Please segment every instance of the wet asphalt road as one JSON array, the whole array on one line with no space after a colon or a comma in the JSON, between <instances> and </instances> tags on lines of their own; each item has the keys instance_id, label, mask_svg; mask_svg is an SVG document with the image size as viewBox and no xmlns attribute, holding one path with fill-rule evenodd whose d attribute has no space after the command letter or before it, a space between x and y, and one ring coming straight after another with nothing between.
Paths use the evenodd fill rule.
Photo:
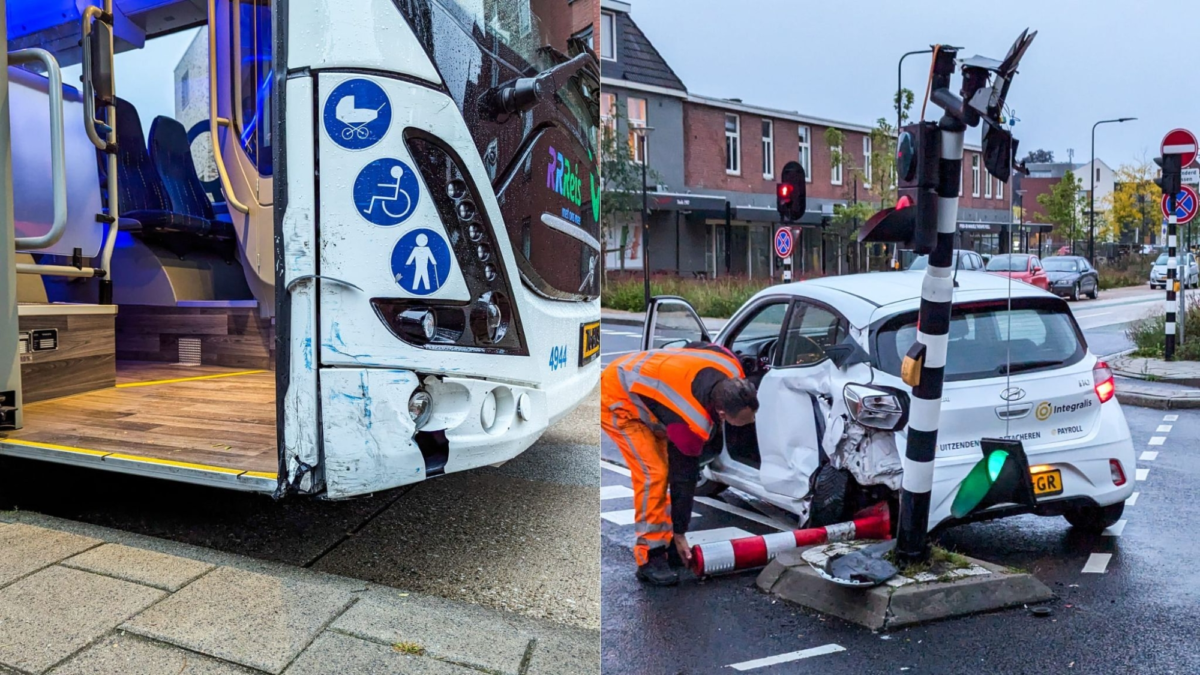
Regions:
<instances>
[{"instance_id":1,"label":"wet asphalt road","mask_svg":"<svg viewBox=\"0 0 1200 675\"><path fill-rule=\"evenodd\" d=\"M590 628L599 628L599 546L597 441L598 435L598 391L524 453L503 466L453 474L360 499L336 502L291 498L276 502L266 496L8 458L0 459L0 508L29 510L117 529L319 570Z\"/></svg>"},{"instance_id":2,"label":"wet asphalt road","mask_svg":"<svg viewBox=\"0 0 1200 675\"><path fill-rule=\"evenodd\" d=\"M1033 573L1056 592L1051 618L1036 618L1020 608L881 634L773 599L755 588L755 571L658 590L642 586L633 578L632 526L621 525L620 512L633 507L623 488L630 485L618 451L608 439L602 439L602 543L603 673L687 675L736 672L730 665L833 644L845 650L745 671L767 675L778 673L1200 673L1200 571L1192 562L1200 509L1190 497L1200 476L1200 411L1161 411L1124 406L1138 455L1148 449L1160 453L1153 461L1139 461L1138 467L1150 469L1144 481L1137 482L1137 497L1125 512L1126 525L1118 537L1077 534L1063 519L1026 516L960 527L940 535L940 545L963 553ZM1123 321L1141 316L1147 303L1140 301L1105 305L1072 304L1092 351L1103 356L1129 348ZM729 511L753 508L730 489L715 501L697 504L691 530L723 530L718 538L775 532L772 527ZM605 324L602 336L604 362L638 348L640 327ZM1093 553L1113 554L1103 574L1081 572ZM1147 445L1153 437L1165 438L1161 446Z\"/></svg>"},{"instance_id":3,"label":"wet asphalt road","mask_svg":"<svg viewBox=\"0 0 1200 675\"><path fill-rule=\"evenodd\" d=\"M746 671L765 675L802 672L839 673L1200 673L1200 569L1193 563L1200 506L1192 499L1200 473L1200 411L1178 411L1178 421L1164 422L1164 411L1124 407L1139 455L1154 435L1166 438L1155 460L1137 463L1150 472L1137 486L1138 498L1125 512L1126 525L1118 537L1077 534L1063 519L1026 516L960 527L941 535L941 546L1032 573L1057 593L1051 618L1037 618L1020 609L941 622L884 635L778 601L756 590L754 572L662 589L645 588L633 579L631 527L602 522L603 673L689 675L730 672L728 665L835 644L846 651ZM772 529L701 503L691 529L737 528L758 535ZM1081 571L1093 553L1113 554L1104 574L1085 574ZM604 486L629 485L619 466L603 471ZM631 499L613 498L602 502L602 514L632 507ZM615 447L604 439L601 453L609 460L619 459ZM1154 433L1162 423L1173 427L1169 433ZM720 504L737 500L722 494Z\"/></svg>"}]
</instances>

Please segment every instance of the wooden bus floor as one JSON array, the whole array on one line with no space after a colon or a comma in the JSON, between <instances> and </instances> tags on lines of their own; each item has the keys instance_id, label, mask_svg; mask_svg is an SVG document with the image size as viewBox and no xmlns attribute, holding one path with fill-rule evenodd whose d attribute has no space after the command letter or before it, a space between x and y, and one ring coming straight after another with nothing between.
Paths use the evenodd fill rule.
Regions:
<instances>
[{"instance_id":1,"label":"wooden bus floor","mask_svg":"<svg viewBox=\"0 0 1200 675\"><path fill-rule=\"evenodd\" d=\"M112 452L163 460L273 474L277 471L275 385L275 373L210 366L189 366L148 362L117 362L117 387L25 405L22 430L0 434L0 438L47 444L88 451Z\"/></svg>"}]
</instances>

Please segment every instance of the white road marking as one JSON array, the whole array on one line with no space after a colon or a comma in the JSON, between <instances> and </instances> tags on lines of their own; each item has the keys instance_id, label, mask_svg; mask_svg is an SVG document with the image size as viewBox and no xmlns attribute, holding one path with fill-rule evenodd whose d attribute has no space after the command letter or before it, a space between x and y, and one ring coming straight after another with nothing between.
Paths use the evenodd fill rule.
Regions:
<instances>
[{"instance_id":1,"label":"white road marking","mask_svg":"<svg viewBox=\"0 0 1200 675\"><path fill-rule=\"evenodd\" d=\"M625 331L601 330L602 334L606 334L615 336L636 337L641 338L643 333L637 333Z\"/></svg>"},{"instance_id":2,"label":"white road marking","mask_svg":"<svg viewBox=\"0 0 1200 675\"><path fill-rule=\"evenodd\" d=\"M627 468L606 460L600 459L600 467L623 475L627 477L631 477L631 472Z\"/></svg>"},{"instance_id":3,"label":"white road marking","mask_svg":"<svg viewBox=\"0 0 1200 675\"><path fill-rule=\"evenodd\" d=\"M1082 573L1105 573L1108 565L1112 557L1112 554L1106 553L1092 553L1082 570Z\"/></svg>"},{"instance_id":4,"label":"white road marking","mask_svg":"<svg viewBox=\"0 0 1200 675\"><path fill-rule=\"evenodd\" d=\"M1105 536L1120 537L1126 525L1127 521L1124 519L1120 519L1114 524L1103 531L1101 535Z\"/></svg>"},{"instance_id":5,"label":"white road marking","mask_svg":"<svg viewBox=\"0 0 1200 675\"><path fill-rule=\"evenodd\" d=\"M1156 451L1144 451L1139 458L1139 461L1155 461L1159 453Z\"/></svg>"},{"instance_id":6,"label":"white road marking","mask_svg":"<svg viewBox=\"0 0 1200 675\"><path fill-rule=\"evenodd\" d=\"M1164 416L1163 421L1173 422L1178 420L1178 414L1170 414Z\"/></svg>"},{"instance_id":7,"label":"white road marking","mask_svg":"<svg viewBox=\"0 0 1200 675\"><path fill-rule=\"evenodd\" d=\"M1093 311L1087 312L1083 312L1075 313L1076 319L1083 318L1088 318L1106 315L1114 313L1117 310L1103 311Z\"/></svg>"},{"instance_id":8,"label":"white road marking","mask_svg":"<svg viewBox=\"0 0 1200 675\"><path fill-rule=\"evenodd\" d=\"M846 651L838 644L829 644L820 647L812 648L730 665L728 667L738 671L745 671L778 664L791 662L812 657Z\"/></svg>"},{"instance_id":9,"label":"white road marking","mask_svg":"<svg viewBox=\"0 0 1200 675\"><path fill-rule=\"evenodd\" d=\"M634 517L633 513L633 509L623 509L619 511L606 511L600 514L600 517L615 525L632 525ZM699 518L701 514L693 513L692 518Z\"/></svg>"},{"instance_id":10,"label":"white road marking","mask_svg":"<svg viewBox=\"0 0 1200 675\"><path fill-rule=\"evenodd\" d=\"M1160 436L1155 436L1150 439L1149 445L1154 446L1159 446L1164 444L1166 437Z\"/></svg>"},{"instance_id":11,"label":"white road marking","mask_svg":"<svg viewBox=\"0 0 1200 675\"><path fill-rule=\"evenodd\" d=\"M1147 468L1136 468L1136 481L1144 481L1148 478L1149 469Z\"/></svg>"},{"instance_id":12,"label":"white road marking","mask_svg":"<svg viewBox=\"0 0 1200 675\"><path fill-rule=\"evenodd\" d=\"M726 527L707 530L691 531L686 534L686 539L689 545L696 545L707 544L713 542L726 541L753 536L753 533L734 527Z\"/></svg>"},{"instance_id":13,"label":"white road marking","mask_svg":"<svg viewBox=\"0 0 1200 675\"><path fill-rule=\"evenodd\" d=\"M795 529L791 526L773 519L723 502L712 498L704 497L695 497L694 501L731 514L771 527L780 531L789 531Z\"/></svg>"},{"instance_id":14,"label":"white road marking","mask_svg":"<svg viewBox=\"0 0 1200 675\"><path fill-rule=\"evenodd\" d=\"M1169 433L1172 429L1174 425L1167 425L1159 425L1156 429L1156 433Z\"/></svg>"},{"instance_id":15,"label":"white road marking","mask_svg":"<svg viewBox=\"0 0 1200 675\"><path fill-rule=\"evenodd\" d=\"M1131 507L1135 505L1141 492L1134 491L1131 495L1125 502L1126 506L1130 506Z\"/></svg>"},{"instance_id":16,"label":"white road marking","mask_svg":"<svg viewBox=\"0 0 1200 675\"><path fill-rule=\"evenodd\" d=\"M629 350L609 352L601 353L601 358L605 357L621 355L627 354L635 352L640 351L639 349L632 349L634 350Z\"/></svg>"},{"instance_id":17,"label":"white road marking","mask_svg":"<svg viewBox=\"0 0 1200 675\"><path fill-rule=\"evenodd\" d=\"M610 485L608 486L602 486L600 490L600 500L604 500L630 497L634 495L633 490L623 485Z\"/></svg>"}]
</instances>

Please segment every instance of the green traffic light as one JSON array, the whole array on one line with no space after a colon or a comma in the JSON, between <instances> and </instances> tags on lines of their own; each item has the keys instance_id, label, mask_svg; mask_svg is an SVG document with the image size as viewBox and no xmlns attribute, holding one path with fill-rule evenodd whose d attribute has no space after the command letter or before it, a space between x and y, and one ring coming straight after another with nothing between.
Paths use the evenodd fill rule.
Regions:
<instances>
[{"instance_id":1,"label":"green traffic light","mask_svg":"<svg viewBox=\"0 0 1200 675\"><path fill-rule=\"evenodd\" d=\"M998 450L991 453L987 460L988 474L991 482L994 483L997 479L1003 467L1009 456L1007 452L1003 450Z\"/></svg>"}]
</instances>

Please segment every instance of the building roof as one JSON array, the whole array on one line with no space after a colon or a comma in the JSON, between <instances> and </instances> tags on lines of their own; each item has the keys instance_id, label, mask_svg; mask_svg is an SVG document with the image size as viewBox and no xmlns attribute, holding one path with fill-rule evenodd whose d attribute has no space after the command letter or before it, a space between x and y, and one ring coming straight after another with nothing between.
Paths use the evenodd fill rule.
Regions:
<instances>
[{"instance_id":1,"label":"building roof","mask_svg":"<svg viewBox=\"0 0 1200 675\"><path fill-rule=\"evenodd\" d=\"M614 13L617 30L616 60L603 62L601 66L604 80L615 81L623 81L678 91L687 91L684 84L633 20L627 12L617 11L616 7L605 4L603 8Z\"/></svg>"}]
</instances>

